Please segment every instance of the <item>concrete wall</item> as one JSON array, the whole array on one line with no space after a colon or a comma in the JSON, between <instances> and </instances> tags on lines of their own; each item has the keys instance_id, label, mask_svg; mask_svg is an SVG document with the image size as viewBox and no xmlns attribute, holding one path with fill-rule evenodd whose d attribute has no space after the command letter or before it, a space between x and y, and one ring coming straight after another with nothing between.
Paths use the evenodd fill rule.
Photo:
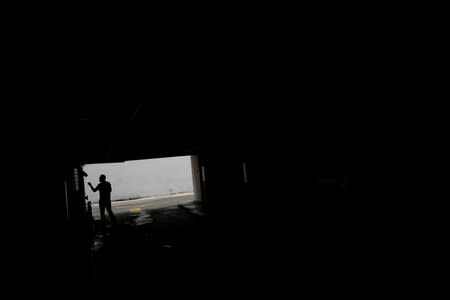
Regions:
<instances>
[{"instance_id":1,"label":"concrete wall","mask_svg":"<svg viewBox=\"0 0 450 300\"><path fill-rule=\"evenodd\" d=\"M92 183L94 187L99 183L98 179L101 174L105 174L107 179L112 185L112 200L118 200L151 196L168 195L174 193L189 192L193 192L193 186L191 164L191 160L190 156L177 157L132 161L122 163L98 164L88 165L84 166L84 170L88 175L85 179L85 185L86 193L90 200L94 203L98 202L99 197L98 192L93 193L87 184L88 182Z\"/></svg>"}]
</instances>

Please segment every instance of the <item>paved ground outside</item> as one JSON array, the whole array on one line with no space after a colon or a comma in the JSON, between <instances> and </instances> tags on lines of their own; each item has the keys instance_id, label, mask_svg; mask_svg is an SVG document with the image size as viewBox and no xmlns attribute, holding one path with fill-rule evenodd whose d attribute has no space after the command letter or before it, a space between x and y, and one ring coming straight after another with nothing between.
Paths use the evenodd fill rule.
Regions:
<instances>
[{"instance_id":1,"label":"paved ground outside","mask_svg":"<svg viewBox=\"0 0 450 300\"><path fill-rule=\"evenodd\" d=\"M194 200L194 193L181 193L183 194L170 195L166 196L154 197L149 197L137 199L130 200L114 201L112 203L112 208L115 215L132 214L138 214L143 211L150 210L158 209L175 205L188 203ZM99 205L96 203L92 205L93 218L97 220L100 219Z\"/></svg>"}]
</instances>

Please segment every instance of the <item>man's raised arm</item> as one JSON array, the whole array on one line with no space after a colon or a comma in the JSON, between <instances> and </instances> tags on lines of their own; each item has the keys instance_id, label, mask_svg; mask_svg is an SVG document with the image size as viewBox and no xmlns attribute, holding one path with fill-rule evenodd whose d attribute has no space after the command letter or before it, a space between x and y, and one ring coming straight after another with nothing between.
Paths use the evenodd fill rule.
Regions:
<instances>
[{"instance_id":1,"label":"man's raised arm","mask_svg":"<svg viewBox=\"0 0 450 300\"><path fill-rule=\"evenodd\" d=\"M95 192L98 190L98 186L94 188L90 182L88 184L94 193Z\"/></svg>"}]
</instances>

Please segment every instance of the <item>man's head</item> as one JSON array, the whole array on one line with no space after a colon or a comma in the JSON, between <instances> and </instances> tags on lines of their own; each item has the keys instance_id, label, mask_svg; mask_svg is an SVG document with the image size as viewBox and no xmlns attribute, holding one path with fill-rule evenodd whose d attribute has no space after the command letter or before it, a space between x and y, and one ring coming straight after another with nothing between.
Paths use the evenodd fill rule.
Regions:
<instances>
[{"instance_id":1,"label":"man's head","mask_svg":"<svg viewBox=\"0 0 450 300\"><path fill-rule=\"evenodd\" d=\"M102 174L101 176L100 174L99 181L101 182L105 182L106 180L106 176Z\"/></svg>"}]
</instances>

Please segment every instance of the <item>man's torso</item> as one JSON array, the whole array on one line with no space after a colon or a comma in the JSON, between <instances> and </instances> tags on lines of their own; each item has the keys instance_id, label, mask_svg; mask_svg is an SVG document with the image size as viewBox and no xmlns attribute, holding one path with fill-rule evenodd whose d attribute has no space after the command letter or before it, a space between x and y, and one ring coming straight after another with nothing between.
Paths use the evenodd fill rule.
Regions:
<instances>
[{"instance_id":1,"label":"man's torso","mask_svg":"<svg viewBox=\"0 0 450 300\"><path fill-rule=\"evenodd\" d=\"M111 184L108 182L103 182L98 185L98 186L100 197L99 201L105 202L106 201L110 201L111 199Z\"/></svg>"}]
</instances>

